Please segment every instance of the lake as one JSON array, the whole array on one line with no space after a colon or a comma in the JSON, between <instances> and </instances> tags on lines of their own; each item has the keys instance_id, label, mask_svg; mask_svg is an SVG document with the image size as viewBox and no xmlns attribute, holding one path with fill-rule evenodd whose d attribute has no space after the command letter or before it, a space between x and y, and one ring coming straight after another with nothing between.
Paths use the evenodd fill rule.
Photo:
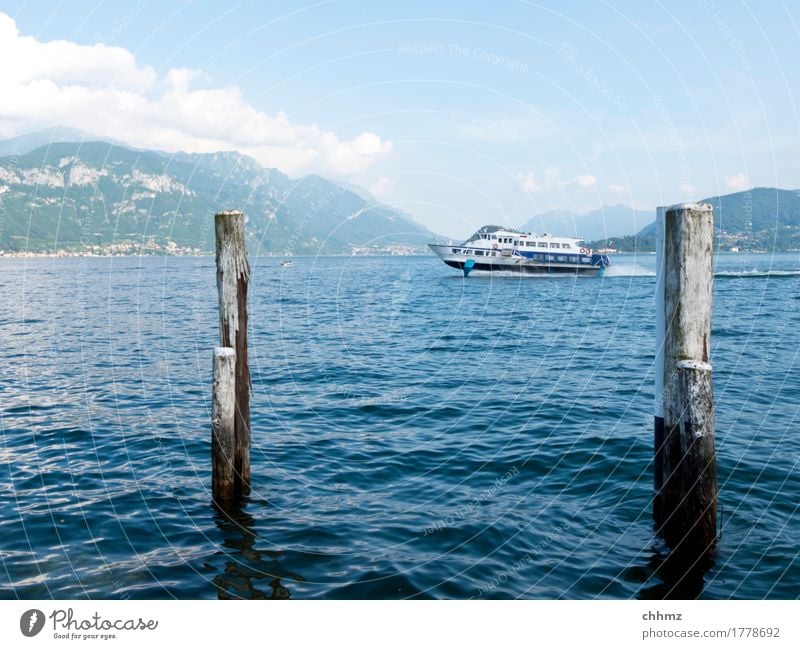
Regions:
<instances>
[{"instance_id":1,"label":"lake","mask_svg":"<svg viewBox=\"0 0 800 649\"><path fill-rule=\"evenodd\" d=\"M651 507L655 256L616 255L607 277L463 277L434 257L296 257L293 267L281 268L278 258L254 258L250 294L253 492L240 513L224 517L210 505L210 400L212 351L218 340L215 270L212 257L0 259L1 330L5 356L0 375L2 440L0 470L0 594L6 598L632 598L663 595L665 577L658 568L664 549L653 533ZM799 555L800 254L717 256L712 341L722 536L712 565L692 596L707 598L796 598L800 593Z\"/></svg>"}]
</instances>

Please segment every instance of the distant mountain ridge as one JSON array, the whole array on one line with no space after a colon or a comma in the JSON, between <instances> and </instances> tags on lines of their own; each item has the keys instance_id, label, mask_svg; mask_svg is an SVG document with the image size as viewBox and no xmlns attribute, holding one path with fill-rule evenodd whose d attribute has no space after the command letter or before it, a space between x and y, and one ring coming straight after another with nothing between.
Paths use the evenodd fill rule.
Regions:
<instances>
[{"instance_id":1,"label":"distant mountain ridge","mask_svg":"<svg viewBox=\"0 0 800 649\"><path fill-rule=\"evenodd\" d=\"M83 130L58 125L49 128L6 139L0 141L0 157L24 155L42 146L48 146L54 143L73 142L105 141L115 145L127 146L119 141L95 137ZM135 147L126 147L132 149Z\"/></svg>"},{"instance_id":2,"label":"distant mountain ridge","mask_svg":"<svg viewBox=\"0 0 800 649\"><path fill-rule=\"evenodd\" d=\"M579 237L588 240L622 236L635 232L653 219L653 213L646 211L637 210L625 205L605 205L590 212L581 214L566 210L555 210L538 215L532 218L520 228L524 231L555 234L563 236Z\"/></svg>"},{"instance_id":3,"label":"distant mountain ridge","mask_svg":"<svg viewBox=\"0 0 800 649\"><path fill-rule=\"evenodd\" d=\"M764 187L702 199L697 202L710 204L714 207L715 245L718 250L740 250L783 251L800 249L800 190L790 190ZM621 251L655 251L655 214L651 222L636 234L615 238L610 242L613 247ZM597 247L606 246L610 237L603 237L594 242Z\"/></svg>"},{"instance_id":4,"label":"distant mountain ridge","mask_svg":"<svg viewBox=\"0 0 800 649\"><path fill-rule=\"evenodd\" d=\"M151 152L104 141L86 141L87 134L58 127L0 142L0 180L0 251L31 251L76 250L135 242L156 251L175 246L209 252L213 249L212 214L222 209L243 209L247 215L247 234L253 254L286 253L328 254L377 251L399 246L426 252L425 244L439 237L418 223L408 213L382 204L361 187L312 175L294 180L277 170L261 167L254 159L233 151L204 154ZM701 200L713 204L718 250L800 250L800 190L757 188ZM529 219L521 230L581 237L595 247L611 246L621 250L654 251L655 239L654 213L614 204L583 214L558 209Z\"/></svg>"},{"instance_id":5,"label":"distant mountain ridge","mask_svg":"<svg viewBox=\"0 0 800 649\"><path fill-rule=\"evenodd\" d=\"M438 237L406 214L365 198L336 183L314 175L294 180L277 170L264 168L251 158L235 152L200 154L141 151L102 141L60 142L51 140L41 147L0 158L0 249L8 251L42 251L103 246L130 241L199 249L204 252L213 250L213 214L223 209L242 209L247 215L246 231L252 253L342 253L395 246L418 248ZM12 147L22 151L22 143L14 142Z\"/></svg>"}]
</instances>

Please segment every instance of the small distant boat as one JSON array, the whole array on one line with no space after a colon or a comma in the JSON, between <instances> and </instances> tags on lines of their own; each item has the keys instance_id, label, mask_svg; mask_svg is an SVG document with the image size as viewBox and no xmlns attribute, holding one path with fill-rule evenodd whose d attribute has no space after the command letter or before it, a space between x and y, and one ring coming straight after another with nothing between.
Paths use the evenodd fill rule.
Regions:
<instances>
[{"instance_id":1,"label":"small distant boat","mask_svg":"<svg viewBox=\"0 0 800 649\"><path fill-rule=\"evenodd\" d=\"M288 267L293 265L293 261L291 260L285 260L279 265L282 267Z\"/></svg>"},{"instance_id":2,"label":"small distant boat","mask_svg":"<svg viewBox=\"0 0 800 649\"><path fill-rule=\"evenodd\" d=\"M559 237L547 234L526 233L499 226L489 225L483 227L465 242L459 245L445 244L429 244L430 248L449 266L462 270L466 277L472 271L509 271L530 274L560 274L603 275L606 267L611 264L607 255L597 253L585 245L581 238Z\"/></svg>"}]
</instances>

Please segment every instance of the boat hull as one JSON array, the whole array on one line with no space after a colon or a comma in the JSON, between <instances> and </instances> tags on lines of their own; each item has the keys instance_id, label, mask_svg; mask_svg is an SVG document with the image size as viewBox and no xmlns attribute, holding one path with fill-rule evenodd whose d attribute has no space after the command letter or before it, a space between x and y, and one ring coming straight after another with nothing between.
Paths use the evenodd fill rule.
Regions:
<instances>
[{"instance_id":1,"label":"boat hull","mask_svg":"<svg viewBox=\"0 0 800 649\"><path fill-rule=\"evenodd\" d=\"M452 246L446 245L430 244L429 246L442 260L446 265L467 273L474 271L501 272L509 272L522 274L545 275L562 275L567 274L592 276L603 275L605 267L586 263L552 262L536 260L510 255L488 257L452 253Z\"/></svg>"},{"instance_id":2,"label":"boat hull","mask_svg":"<svg viewBox=\"0 0 800 649\"><path fill-rule=\"evenodd\" d=\"M575 265L565 264L530 263L513 265L494 263L476 263L473 266L471 270L476 271L503 272L514 272L522 274L576 274L592 276L597 275L601 272L601 268L593 267L579 267ZM464 271L465 261L444 260L445 264L451 267Z\"/></svg>"}]
</instances>

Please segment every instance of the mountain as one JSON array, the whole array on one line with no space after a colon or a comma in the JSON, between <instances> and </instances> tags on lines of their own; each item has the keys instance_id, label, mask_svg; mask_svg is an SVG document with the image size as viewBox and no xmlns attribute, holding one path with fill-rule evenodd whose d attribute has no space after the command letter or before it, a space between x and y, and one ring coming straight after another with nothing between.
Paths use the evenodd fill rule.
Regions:
<instances>
[{"instance_id":1,"label":"mountain","mask_svg":"<svg viewBox=\"0 0 800 649\"><path fill-rule=\"evenodd\" d=\"M336 184L345 189L354 193L361 198L367 203L377 205L381 202L367 190L351 182L338 180Z\"/></svg>"},{"instance_id":2,"label":"mountain","mask_svg":"<svg viewBox=\"0 0 800 649\"><path fill-rule=\"evenodd\" d=\"M24 155L40 147L59 142L84 142L98 139L85 132L78 129L58 125L47 129L29 133L0 141L0 157ZM113 144L122 144L116 141L112 141Z\"/></svg>"},{"instance_id":3,"label":"mountain","mask_svg":"<svg viewBox=\"0 0 800 649\"><path fill-rule=\"evenodd\" d=\"M521 229L525 231L556 234L566 236L580 237L589 240L622 236L636 231L644 224L652 220L653 216L651 212L637 210L624 205L605 205L596 210L587 213L581 214L565 210L554 210L534 217L524 224Z\"/></svg>"},{"instance_id":4,"label":"mountain","mask_svg":"<svg viewBox=\"0 0 800 649\"><path fill-rule=\"evenodd\" d=\"M800 190L789 190L774 188L754 188L746 191L702 199L698 202L711 204L714 208L714 221L716 236L715 244L718 250L730 249L776 251L800 249ZM614 239L612 246L622 251L655 251L655 222L653 221L636 234ZM596 242L597 248L606 245L608 237L602 237Z\"/></svg>"},{"instance_id":5,"label":"mountain","mask_svg":"<svg viewBox=\"0 0 800 649\"><path fill-rule=\"evenodd\" d=\"M242 209L247 216L246 231L251 253L349 253L362 248L377 250L392 246L407 246L419 249L436 236L407 215L382 204L372 202L335 183L314 175L293 179L274 169L263 168L253 159L235 152L198 154L139 151L106 142L48 142L46 146L0 158L0 249L10 251L103 248L114 245L121 251L130 243L154 251L178 248L214 250L213 213L225 209Z\"/></svg>"}]
</instances>

